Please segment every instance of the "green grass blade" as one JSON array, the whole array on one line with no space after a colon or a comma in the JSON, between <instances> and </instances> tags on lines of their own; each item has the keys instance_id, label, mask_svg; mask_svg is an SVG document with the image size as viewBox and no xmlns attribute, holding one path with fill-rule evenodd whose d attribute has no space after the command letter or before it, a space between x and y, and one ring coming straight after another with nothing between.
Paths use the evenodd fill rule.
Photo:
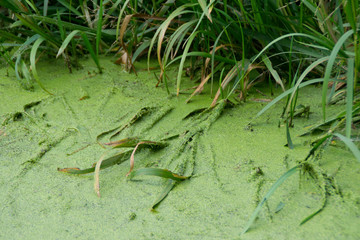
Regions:
<instances>
[{"instance_id":1,"label":"green grass blade","mask_svg":"<svg viewBox=\"0 0 360 240\"><path fill-rule=\"evenodd\" d=\"M11 40L13 42L17 42L21 43L26 39L24 39L9 32L4 30L0 30L0 34L1 38Z\"/></svg>"},{"instance_id":2,"label":"green grass blade","mask_svg":"<svg viewBox=\"0 0 360 240\"><path fill-rule=\"evenodd\" d=\"M204 14L206 15L210 22L212 22L212 20L209 9L209 6L206 6L206 1L204 0L198 0L198 2L200 6L203 11ZM210 4L213 4L211 3L215 1L211 1Z\"/></svg>"},{"instance_id":3,"label":"green grass blade","mask_svg":"<svg viewBox=\"0 0 360 240\"><path fill-rule=\"evenodd\" d=\"M345 129L346 133L346 137L349 138L351 137L352 119L353 98L354 86L354 59L348 59L347 81L346 90L346 125Z\"/></svg>"},{"instance_id":4,"label":"green grass blade","mask_svg":"<svg viewBox=\"0 0 360 240\"><path fill-rule=\"evenodd\" d=\"M356 31L357 27L356 26L357 22L356 18L357 16L356 11L358 11L358 0L345 0L347 1L342 1L344 2L343 5L345 13L346 18L353 30Z\"/></svg>"},{"instance_id":5,"label":"green grass blade","mask_svg":"<svg viewBox=\"0 0 360 240\"><path fill-rule=\"evenodd\" d=\"M96 52L97 58L99 55L99 50L101 38L102 29L103 15L103 0L100 0L100 7L98 15L97 27L96 38Z\"/></svg>"},{"instance_id":6,"label":"green grass blade","mask_svg":"<svg viewBox=\"0 0 360 240\"><path fill-rule=\"evenodd\" d=\"M272 64L268 57L265 55L263 55L262 59L264 63L277 83L281 86L282 90L285 91L285 88L281 79L278 73L274 68L273 70Z\"/></svg>"},{"instance_id":7,"label":"green grass blade","mask_svg":"<svg viewBox=\"0 0 360 240\"><path fill-rule=\"evenodd\" d=\"M200 52L197 51L193 52L187 53L187 57L195 56L199 57L208 58L212 58L212 54L205 52ZM234 64L238 63L235 60L228 58L223 57L218 55L214 55L214 59L218 61L234 65ZM183 55L180 55L168 63L166 67L167 67L174 63L180 59L182 59Z\"/></svg>"},{"instance_id":8,"label":"green grass blade","mask_svg":"<svg viewBox=\"0 0 360 240\"><path fill-rule=\"evenodd\" d=\"M330 134L328 134L319 139L318 140L316 143L309 152L307 156L304 161L307 161L310 157L314 155L315 151L321 147L324 142L330 138L331 141L332 135Z\"/></svg>"},{"instance_id":9,"label":"green grass blade","mask_svg":"<svg viewBox=\"0 0 360 240\"><path fill-rule=\"evenodd\" d=\"M286 121L286 131L287 141L287 145L289 149L294 149L294 147L291 137L289 127L288 121Z\"/></svg>"},{"instance_id":10,"label":"green grass blade","mask_svg":"<svg viewBox=\"0 0 360 240\"><path fill-rule=\"evenodd\" d=\"M63 0L58 0L59 4L60 3L67 8L76 15L80 17L81 16L83 16L82 13L81 13L72 6L67 2ZM70 2L71 4L71 1Z\"/></svg>"},{"instance_id":11,"label":"green grass blade","mask_svg":"<svg viewBox=\"0 0 360 240\"><path fill-rule=\"evenodd\" d=\"M182 14L192 13L190 12L192 11L184 11L184 9L190 5L186 4L181 6L171 13L169 16L159 27L152 38L149 49L148 56L148 69L149 67L150 61L151 51L154 45L156 40L160 33L163 29L168 27L171 21L176 17Z\"/></svg>"},{"instance_id":12,"label":"green grass blade","mask_svg":"<svg viewBox=\"0 0 360 240\"><path fill-rule=\"evenodd\" d=\"M288 178L292 175L299 169L300 165L294 167L289 170L284 174L275 182L262 200L258 205L254 211L241 234L243 234L247 232L255 220L262 207L265 203L271 196L280 185Z\"/></svg>"},{"instance_id":13,"label":"green grass blade","mask_svg":"<svg viewBox=\"0 0 360 240\"><path fill-rule=\"evenodd\" d=\"M59 30L62 41L64 41L65 37L65 30L63 26L63 23L62 23L59 11L57 11L57 17Z\"/></svg>"},{"instance_id":14,"label":"green grass blade","mask_svg":"<svg viewBox=\"0 0 360 240\"><path fill-rule=\"evenodd\" d=\"M16 67L10 56L8 51L6 50L5 49L1 43L0 45L0 57L2 57L9 65L10 67L11 65L11 68L15 69Z\"/></svg>"},{"instance_id":15,"label":"green grass blade","mask_svg":"<svg viewBox=\"0 0 360 240\"><path fill-rule=\"evenodd\" d=\"M56 58L61 55L64 51L75 35L79 33L81 31L77 30L75 30L71 32L66 38L63 42L59 49L58 54L57 52Z\"/></svg>"},{"instance_id":16,"label":"green grass blade","mask_svg":"<svg viewBox=\"0 0 360 240\"><path fill-rule=\"evenodd\" d=\"M37 40L40 36L39 34L36 34L26 40L16 51L12 56L11 59L17 58L18 56L22 55L22 53L28 49L29 47L30 49L31 44Z\"/></svg>"},{"instance_id":17,"label":"green grass blade","mask_svg":"<svg viewBox=\"0 0 360 240\"><path fill-rule=\"evenodd\" d=\"M354 32L353 30L350 30L347 32L342 36L340 38L336 44L335 45L332 51L327 65L325 71L323 86L322 93L322 105L323 119L325 122L326 116L326 98L327 94L328 84L333 67L334 64L339 51L345 42Z\"/></svg>"},{"instance_id":18,"label":"green grass blade","mask_svg":"<svg viewBox=\"0 0 360 240\"><path fill-rule=\"evenodd\" d=\"M216 49L221 38L226 29L231 25L231 23L224 27L224 28L220 34L219 34L214 43L213 48L211 55L211 71L213 74L211 76L211 88L210 92L212 97L213 86L214 74L214 69L215 55L216 51L214 50ZM236 60L235 63L233 64L236 64ZM241 25L240 26L241 28Z\"/></svg>"},{"instance_id":19,"label":"green grass blade","mask_svg":"<svg viewBox=\"0 0 360 240\"><path fill-rule=\"evenodd\" d=\"M25 89L29 90L29 89L33 88L32 82L32 78L30 73L25 63L23 62L25 61L21 61L21 70L22 74L26 80L26 83L24 85Z\"/></svg>"},{"instance_id":20,"label":"green grass blade","mask_svg":"<svg viewBox=\"0 0 360 240\"><path fill-rule=\"evenodd\" d=\"M95 53L92 46L91 45L91 44L88 39L87 35L85 33L81 33L81 35L84 41L84 43L90 54L93 60L97 66L100 74L101 72L102 74L102 69L100 65L98 57Z\"/></svg>"},{"instance_id":21,"label":"green grass blade","mask_svg":"<svg viewBox=\"0 0 360 240\"><path fill-rule=\"evenodd\" d=\"M309 73L316 67L322 63L326 61L328 61L329 57L326 56L326 57L321 58L312 63L309 67L306 68L302 74L301 74L294 87L294 92L293 90L292 94L289 99L289 103L292 103L290 104L289 104L286 110L287 112L289 109L289 108L293 102L293 100L298 91L298 88L302 81L304 80L308 73ZM299 72L301 64L299 64L299 67L294 77L294 79L296 78ZM295 108L295 103L294 106Z\"/></svg>"},{"instance_id":22,"label":"green grass blade","mask_svg":"<svg viewBox=\"0 0 360 240\"><path fill-rule=\"evenodd\" d=\"M102 161L100 169L104 169L123 162L128 160L132 152L132 150L128 150L128 151L117 154ZM91 173L95 171L95 167L96 163L95 162L91 168L83 169L82 170L78 168L65 168L61 169L59 168L56 170L63 172L71 174L84 174Z\"/></svg>"},{"instance_id":23,"label":"green grass blade","mask_svg":"<svg viewBox=\"0 0 360 240\"><path fill-rule=\"evenodd\" d=\"M62 21L62 25L67 29L72 30L79 30L81 31L90 33L95 34L97 30L84 26L77 24L71 23L64 21ZM50 24L59 25L59 23L57 19L55 18L51 18L42 16L32 15L28 15L30 16L34 19L45 22ZM113 31L107 31L103 30L102 32L102 36L109 40L114 40L115 32L113 34Z\"/></svg>"},{"instance_id":24,"label":"green grass blade","mask_svg":"<svg viewBox=\"0 0 360 240\"><path fill-rule=\"evenodd\" d=\"M333 135L337 137L347 145L347 146L351 151L358 161L360 162L360 152L356 145L353 143L351 139L344 136L338 133L334 133Z\"/></svg>"},{"instance_id":25,"label":"green grass blade","mask_svg":"<svg viewBox=\"0 0 360 240\"><path fill-rule=\"evenodd\" d=\"M120 38L119 37L120 31L120 22L122 18L122 16L130 0L126 0L124 4L122 5L119 15L117 22L116 29L116 39Z\"/></svg>"},{"instance_id":26,"label":"green grass blade","mask_svg":"<svg viewBox=\"0 0 360 240\"><path fill-rule=\"evenodd\" d=\"M39 26L35 23L33 22L29 16L21 16L20 14L16 14L16 17L26 26L33 30L33 31L41 36L54 46L57 49L60 44L58 40L51 34L50 33L45 31ZM38 17L44 18L46 18L42 16L40 16Z\"/></svg>"},{"instance_id":27,"label":"green grass blade","mask_svg":"<svg viewBox=\"0 0 360 240\"><path fill-rule=\"evenodd\" d=\"M47 16L48 6L49 0L44 0L43 15L43 16Z\"/></svg>"},{"instance_id":28,"label":"green grass blade","mask_svg":"<svg viewBox=\"0 0 360 240\"><path fill-rule=\"evenodd\" d=\"M161 203L173 188L177 182L178 181L175 181L171 179L169 179L168 184L167 184L162 192L154 202L151 207L152 210Z\"/></svg>"},{"instance_id":29,"label":"green grass blade","mask_svg":"<svg viewBox=\"0 0 360 240\"><path fill-rule=\"evenodd\" d=\"M133 53L131 62L134 63L138 57L145 49L149 47L150 43L149 39L148 41L144 41L139 47L137 47L136 51Z\"/></svg>"},{"instance_id":30,"label":"green grass blade","mask_svg":"<svg viewBox=\"0 0 360 240\"><path fill-rule=\"evenodd\" d=\"M292 34L287 34L277 38L271 42L265 47L253 58L251 62L253 63L254 62L267 50L274 44L277 42L281 41L280 40L288 38L297 36L300 37L304 37L309 38L316 41L317 42L322 40L320 39L308 34L298 33L290 33Z\"/></svg>"},{"instance_id":31,"label":"green grass blade","mask_svg":"<svg viewBox=\"0 0 360 240\"><path fill-rule=\"evenodd\" d=\"M295 87L292 87L284 92L278 96L268 104L260 111L258 113L255 117L256 118L263 114L266 111L275 104L288 95L292 93L295 89ZM310 80L300 84L298 87L298 89L302 88L309 85L321 82L323 82L323 78L318 78L320 79L316 79Z\"/></svg>"},{"instance_id":32,"label":"green grass blade","mask_svg":"<svg viewBox=\"0 0 360 240\"><path fill-rule=\"evenodd\" d=\"M154 168L143 168L135 171L132 171L129 176L130 179L134 178L135 176L146 175L156 176L164 178L168 178L177 181L181 181L189 178L190 177L182 176L181 176L170 171L166 169Z\"/></svg>"},{"instance_id":33,"label":"green grass blade","mask_svg":"<svg viewBox=\"0 0 360 240\"><path fill-rule=\"evenodd\" d=\"M54 95L47 90L45 88L40 81L40 80L37 73L36 68L36 54L39 47L42 42L46 40L40 36L34 43L30 53L30 60L32 73L36 81L41 88L46 92L51 95Z\"/></svg>"},{"instance_id":34,"label":"green grass blade","mask_svg":"<svg viewBox=\"0 0 360 240\"><path fill-rule=\"evenodd\" d=\"M192 43L192 42L199 32L194 32L189 38L187 43L186 44L181 60L179 67L177 78L177 96L179 95L180 89L181 80L182 72L183 70L186 57Z\"/></svg>"},{"instance_id":35,"label":"green grass blade","mask_svg":"<svg viewBox=\"0 0 360 240\"><path fill-rule=\"evenodd\" d=\"M169 39L169 43L167 44L164 52L163 59L164 71L165 73L166 68L169 64L168 63L168 59L171 53L175 55L177 54L177 51L186 35L191 27L196 23L196 20L194 20L183 24L171 35ZM175 50L173 48L177 41L178 44Z\"/></svg>"}]
</instances>

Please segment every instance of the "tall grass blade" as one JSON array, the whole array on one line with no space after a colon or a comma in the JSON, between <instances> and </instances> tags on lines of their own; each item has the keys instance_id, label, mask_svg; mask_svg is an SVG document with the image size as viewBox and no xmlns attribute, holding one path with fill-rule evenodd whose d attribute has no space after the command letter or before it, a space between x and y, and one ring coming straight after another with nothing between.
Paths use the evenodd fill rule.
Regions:
<instances>
[{"instance_id":1,"label":"tall grass blade","mask_svg":"<svg viewBox=\"0 0 360 240\"><path fill-rule=\"evenodd\" d=\"M254 119L255 119L260 116L271 107L288 95L293 93L296 88L294 87L292 87L284 92L278 96L268 104L260 111L257 114ZM299 84L299 85L297 88L299 89L312 84L323 82L323 78L321 78L317 79L309 80L303 83Z\"/></svg>"},{"instance_id":2,"label":"tall grass blade","mask_svg":"<svg viewBox=\"0 0 360 240\"><path fill-rule=\"evenodd\" d=\"M23 24L31 29L36 33L43 37L45 39L57 49L60 44L59 42L52 34L45 31L39 26L36 23L31 20L30 16L21 16L20 14L16 14L16 16ZM45 18L47 17L39 16L37 17Z\"/></svg>"},{"instance_id":3,"label":"tall grass blade","mask_svg":"<svg viewBox=\"0 0 360 240\"><path fill-rule=\"evenodd\" d=\"M82 16L82 13L81 13L72 6L66 1L62 0L58 0L59 4L60 3L76 15L78 16ZM71 1L70 2L71 4Z\"/></svg>"},{"instance_id":4,"label":"tall grass blade","mask_svg":"<svg viewBox=\"0 0 360 240\"><path fill-rule=\"evenodd\" d=\"M49 0L44 0L43 12L43 16L47 16L48 6Z\"/></svg>"},{"instance_id":5,"label":"tall grass blade","mask_svg":"<svg viewBox=\"0 0 360 240\"><path fill-rule=\"evenodd\" d=\"M11 59L17 58L18 56L22 55L24 51L28 50L31 46L31 44L37 40L40 36L39 34L36 34L26 40L15 52L12 56Z\"/></svg>"},{"instance_id":6,"label":"tall grass blade","mask_svg":"<svg viewBox=\"0 0 360 240\"><path fill-rule=\"evenodd\" d=\"M347 138L351 138L352 118L353 99L354 87L354 59L349 58L351 59L348 59L347 81L346 92L346 125L345 129L346 135Z\"/></svg>"},{"instance_id":7,"label":"tall grass blade","mask_svg":"<svg viewBox=\"0 0 360 240\"><path fill-rule=\"evenodd\" d=\"M126 0L122 6L121 8L117 22L116 29L116 39L119 39L120 27L120 22L122 18L122 16L127 6L130 1L131 0Z\"/></svg>"},{"instance_id":8,"label":"tall grass blade","mask_svg":"<svg viewBox=\"0 0 360 240\"><path fill-rule=\"evenodd\" d=\"M300 167L300 165L294 167L289 170L284 174L275 182L262 200L258 205L252 214L243 231L241 234L241 235L247 232L255 220L262 207L265 203L272 195L275 191L283 182L297 171Z\"/></svg>"},{"instance_id":9,"label":"tall grass blade","mask_svg":"<svg viewBox=\"0 0 360 240\"><path fill-rule=\"evenodd\" d=\"M350 30L343 35L341 37L335 45L332 51L327 65L325 71L323 86L322 93L322 105L323 119L325 122L326 116L326 98L327 94L328 84L333 68L333 66L337 57L338 53L345 42L354 32L353 30Z\"/></svg>"},{"instance_id":10,"label":"tall grass blade","mask_svg":"<svg viewBox=\"0 0 360 240\"><path fill-rule=\"evenodd\" d=\"M177 96L178 96L180 92L181 78L182 73L184 66L185 60L187 56L187 54L190 48L192 42L199 32L194 32L189 38L184 50L179 67L177 78Z\"/></svg>"},{"instance_id":11,"label":"tall grass blade","mask_svg":"<svg viewBox=\"0 0 360 240\"><path fill-rule=\"evenodd\" d=\"M347 145L347 146L351 151L358 161L360 162L360 152L357 146L353 143L351 139L344 136L338 133L337 133L332 134L337 137Z\"/></svg>"},{"instance_id":12,"label":"tall grass blade","mask_svg":"<svg viewBox=\"0 0 360 240\"><path fill-rule=\"evenodd\" d=\"M97 58L99 55L99 50L101 38L102 29L103 15L103 0L100 0L100 3L98 15L97 27L96 38L96 52Z\"/></svg>"},{"instance_id":13,"label":"tall grass blade","mask_svg":"<svg viewBox=\"0 0 360 240\"><path fill-rule=\"evenodd\" d=\"M359 11L359 4L358 0L343 0L343 5L345 13L346 18L350 25L353 30L356 31L357 27L357 21L356 19L358 16L356 12Z\"/></svg>"},{"instance_id":14,"label":"tall grass blade","mask_svg":"<svg viewBox=\"0 0 360 240\"><path fill-rule=\"evenodd\" d=\"M200 6L203 11L203 12L207 17L212 24L212 19L210 13L211 15L211 9L209 9L206 5L206 1L204 0L198 0ZM212 4L213 0L212 2L209 4Z\"/></svg>"},{"instance_id":15,"label":"tall grass blade","mask_svg":"<svg viewBox=\"0 0 360 240\"><path fill-rule=\"evenodd\" d=\"M62 54L67 47L68 45L76 34L80 33L80 31L79 30L75 30L71 32L66 38L63 42L59 49L58 54L57 52L56 58Z\"/></svg>"},{"instance_id":16,"label":"tall grass blade","mask_svg":"<svg viewBox=\"0 0 360 240\"><path fill-rule=\"evenodd\" d=\"M281 86L282 90L285 91L285 88L281 79L278 73L274 68L273 70L272 64L268 57L265 55L263 55L262 59L264 63L277 83Z\"/></svg>"},{"instance_id":17,"label":"tall grass blade","mask_svg":"<svg viewBox=\"0 0 360 240\"><path fill-rule=\"evenodd\" d=\"M64 41L65 37L65 29L64 29L62 21L60 15L59 11L57 11L57 17L59 30L62 41Z\"/></svg>"},{"instance_id":18,"label":"tall grass blade","mask_svg":"<svg viewBox=\"0 0 360 240\"><path fill-rule=\"evenodd\" d=\"M93 60L97 66L97 67L99 71L99 73L102 73L102 69L100 65L98 57L94 51L92 46L91 45L91 44L88 39L87 35L85 33L81 33L82 39L83 37L84 44L88 50Z\"/></svg>"},{"instance_id":19,"label":"tall grass blade","mask_svg":"<svg viewBox=\"0 0 360 240\"><path fill-rule=\"evenodd\" d=\"M36 54L39 47L42 42L46 40L40 36L34 43L31 50L30 54L30 58L31 70L34 77L39 86L46 92L51 95L53 95L52 93L45 89L45 88L41 82L38 76L36 69Z\"/></svg>"},{"instance_id":20,"label":"tall grass blade","mask_svg":"<svg viewBox=\"0 0 360 240\"><path fill-rule=\"evenodd\" d=\"M287 145L289 149L294 149L294 147L291 137L289 127L288 121L286 121L286 131L287 141Z\"/></svg>"}]
</instances>

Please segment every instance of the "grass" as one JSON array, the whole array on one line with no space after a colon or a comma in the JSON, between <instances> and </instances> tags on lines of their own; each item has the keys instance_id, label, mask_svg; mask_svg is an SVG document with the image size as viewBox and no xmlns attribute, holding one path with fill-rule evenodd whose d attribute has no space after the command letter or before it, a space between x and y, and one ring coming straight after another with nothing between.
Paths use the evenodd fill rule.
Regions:
<instances>
[{"instance_id":1,"label":"grass","mask_svg":"<svg viewBox=\"0 0 360 240\"><path fill-rule=\"evenodd\" d=\"M353 128L359 128L360 106L358 81L360 77L360 33L358 24L360 12L359 1L355 0L319 1L308 0L296 1L267 1L253 0L243 1L185 0L149 1L125 0L110 1L64 0L52 2L46 1L38 1L2 0L0 4L2 12L0 20L0 51L1 61L14 70L19 83L27 90L33 89L35 83L47 93L52 94L54 90L47 89L36 69L37 62L44 57L62 57L70 72L79 66L76 59L88 53L102 74L99 54L112 54L117 56L117 62L123 64L128 71L137 72L133 62L147 55L148 60L156 58L160 67L160 73L156 86L163 85L169 94L175 92L177 96L182 93L183 69L188 69L189 73L197 87L187 100L188 103L194 95L201 93L205 84L211 84L211 96L218 81L220 83L211 105L214 109L219 99L233 100L245 102L250 88L259 83L270 79L269 88L274 84L284 91L255 116L256 119L281 100L286 101L282 117L286 122L286 136L289 148L293 148L291 137L291 131L301 89L312 84L322 84L321 98L323 122L314 125L309 129L308 134L320 129L324 133L312 143L318 148L330 138L343 141L359 161L360 157L358 148L351 139L354 137ZM336 103L345 98L345 111L329 117L327 113L327 105ZM175 63L179 65L176 81L171 81L166 75L168 67ZM175 182L171 180L156 205L161 201L174 186ZM252 218L244 232L249 228L261 206L256 209ZM111 158L103 161L102 166L116 161ZM289 176L289 172L278 180L278 185Z\"/></svg>"}]
</instances>

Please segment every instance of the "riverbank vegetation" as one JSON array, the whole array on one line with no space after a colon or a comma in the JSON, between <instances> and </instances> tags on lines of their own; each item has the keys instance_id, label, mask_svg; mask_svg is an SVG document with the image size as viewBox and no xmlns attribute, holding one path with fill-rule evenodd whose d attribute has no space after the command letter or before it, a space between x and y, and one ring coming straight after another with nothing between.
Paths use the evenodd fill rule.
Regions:
<instances>
[{"instance_id":1,"label":"riverbank vegetation","mask_svg":"<svg viewBox=\"0 0 360 240\"><path fill-rule=\"evenodd\" d=\"M99 55L114 56L114 63L121 65L131 74L137 74L135 63L141 59L147 59L149 68L150 59L157 59L159 71L154 74L154 87L164 87L169 94L178 95L182 94L182 84L186 75L196 85L186 102L190 102L193 96L201 93L206 84L210 85L210 94L213 99L210 109L215 107L219 101L246 102L251 88L258 83L265 84L271 93L275 87L282 89L282 93L266 105L254 118L259 117L272 106L281 100L285 103L280 122L286 126L287 147L293 148L291 130L296 116L309 114L309 109L297 101L302 88L313 84L322 85L321 97L323 122L311 125L305 133L321 132L318 138L311 143L313 147L306 159L283 175L260 204L250 221L249 227L263 204L277 187L296 170L307 172L316 172L308 163L309 158L315 155L315 151L328 145L333 141L341 140L360 162L360 153L357 146L360 114L360 103L358 82L360 78L360 44L359 17L360 9L358 0L340 0L334 1L324 0L262 1L258 0L238 1L193 0L189 1L94 0L26 1L15 0L9 1L0 1L0 49L1 61L14 71L19 84L30 91L37 85L51 95L53 91L46 87L46 81L40 78L36 67L37 61L47 58L62 58L70 73L80 67L78 60L85 55L89 55L96 65L100 74L103 70ZM324 197L324 203L321 209L325 206L328 180L323 173L318 172ZM327 106L332 104L342 104L345 108L336 114L328 115ZM166 71L174 64L179 64L176 80L170 79Z\"/></svg>"}]
</instances>

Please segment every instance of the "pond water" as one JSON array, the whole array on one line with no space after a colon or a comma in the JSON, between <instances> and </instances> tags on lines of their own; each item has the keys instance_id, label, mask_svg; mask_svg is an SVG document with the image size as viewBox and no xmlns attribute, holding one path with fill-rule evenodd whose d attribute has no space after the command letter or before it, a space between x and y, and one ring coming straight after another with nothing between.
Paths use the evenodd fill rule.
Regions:
<instances>
[{"instance_id":1,"label":"pond water","mask_svg":"<svg viewBox=\"0 0 360 240\"><path fill-rule=\"evenodd\" d=\"M295 126L291 131L295 148L291 150L286 147L286 130L283 123L278 126L283 104L278 104L257 119L252 118L267 104L254 99L267 98L255 91L255 87L267 94L267 90L254 86L247 102L227 108L219 108L217 113L211 112L197 113L185 118L190 113L197 109L208 107L213 102L207 85L203 94L196 96L188 104L184 103L193 90L188 90L178 97L167 94L164 86L155 87L157 81L154 75L157 71L146 72L146 64L140 63L138 75L126 73L109 58L103 58L104 74L96 74L96 68L89 59L82 61L83 68L70 74L62 62L51 60L39 63L38 70L42 83L53 95L49 95L36 86L33 92L23 90L17 81L13 72L4 68L0 69L0 149L0 180L1 224L0 238L35 239L194 239L360 239L360 165L348 150L340 143L331 144L313 164L322 176L317 180L305 175L295 174L285 181L264 205L257 219L246 234L240 235L256 206L279 177L306 157L311 148L309 143L318 136L295 137L303 132L305 126L321 121L319 87L312 86L302 89L298 102L310 107L310 117L295 119ZM130 180L124 177L129 170L129 160L100 171L101 199L94 193L94 174L72 175L57 171L58 168L74 167L87 168L97 161L105 151L96 141L106 142L134 136L154 141L171 138L167 147L158 151L143 149L135 153L135 169L150 167L164 168L192 178L177 183L164 200L151 212L151 206L167 185L167 180L154 176L140 176ZM299 225L303 219L320 209L324 200L323 187L327 189L326 204L324 209L303 225ZM176 66L168 71L170 89L175 89ZM182 88L187 89L197 85L184 77ZM131 121L143 109L150 109L141 118ZM329 106L329 115L345 106ZM109 156L123 151L116 149L108 152ZM113 136L108 131L113 129L120 133ZM252 128L245 127L252 120ZM326 179L322 186L319 179Z\"/></svg>"}]
</instances>

